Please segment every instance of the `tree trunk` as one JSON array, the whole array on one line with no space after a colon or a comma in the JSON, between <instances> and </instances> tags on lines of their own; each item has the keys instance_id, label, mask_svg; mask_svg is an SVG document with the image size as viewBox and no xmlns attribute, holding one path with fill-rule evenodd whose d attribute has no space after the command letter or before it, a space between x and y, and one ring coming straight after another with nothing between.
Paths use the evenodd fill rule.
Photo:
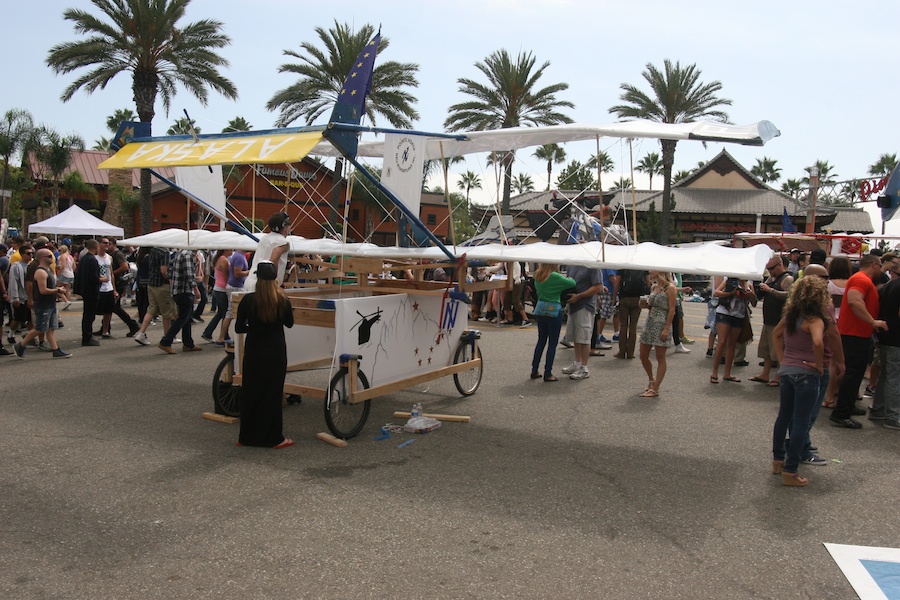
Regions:
<instances>
[{"instance_id":1,"label":"tree trunk","mask_svg":"<svg viewBox=\"0 0 900 600\"><path fill-rule=\"evenodd\" d=\"M512 184L512 167L514 160L514 152L508 152L503 159L503 170L504 174L503 191L501 206L501 214L504 215L510 214L511 182Z\"/></svg>"},{"instance_id":2,"label":"tree trunk","mask_svg":"<svg viewBox=\"0 0 900 600\"><path fill-rule=\"evenodd\" d=\"M660 233L658 243L662 245L669 245L671 210L671 182L676 140L661 140L662 149L663 171L663 196L661 204Z\"/></svg>"},{"instance_id":3,"label":"tree trunk","mask_svg":"<svg viewBox=\"0 0 900 600\"><path fill-rule=\"evenodd\" d=\"M140 209L141 233L146 234L152 232L152 205L151 182L151 174L149 169L141 169L140 178L140 190L141 198Z\"/></svg>"},{"instance_id":4,"label":"tree trunk","mask_svg":"<svg viewBox=\"0 0 900 600\"><path fill-rule=\"evenodd\" d=\"M129 194L132 190L132 169L112 169L108 171L109 183L109 191L105 210L103 216L104 220L113 225L123 227L123 220L121 198L121 194ZM143 225L143 216L141 219ZM131 228L133 231L133 224Z\"/></svg>"}]
</instances>

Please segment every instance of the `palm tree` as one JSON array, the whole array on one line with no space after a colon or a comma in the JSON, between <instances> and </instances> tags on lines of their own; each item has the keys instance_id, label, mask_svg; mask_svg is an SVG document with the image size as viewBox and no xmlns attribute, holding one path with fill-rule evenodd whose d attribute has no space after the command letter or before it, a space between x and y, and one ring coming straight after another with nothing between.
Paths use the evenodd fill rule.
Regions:
<instances>
[{"instance_id":1,"label":"palm tree","mask_svg":"<svg viewBox=\"0 0 900 600\"><path fill-rule=\"evenodd\" d=\"M614 182L614 183L609 189L609 191L625 191L632 188L632 182L630 178L620 177L618 181Z\"/></svg>"},{"instance_id":2,"label":"palm tree","mask_svg":"<svg viewBox=\"0 0 900 600\"><path fill-rule=\"evenodd\" d=\"M801 191L804 187L804 183L802 180L790 178L786 182L782 184L781 189L782 192L788 194L794 198L798 198Z\"/></svg>"},{"instance_id":3,"label":"palm tree","mask_svg":"<svg viewBox=\"0 0 900 600\"><path fill-rule=\"evenodd\" d=\"M814 166L818 171L818 181L820 186L835 184L838 175L832 172L834 168L827 160L816 160ZM807 176L803 177L801 181L804 185L808 186L812 185L808 174L811 168L806 168Z\"/></svg>"},{"instance_id":4,"label":"palm tree","mask_svg":"<svg viewBox=\"0 0 900 600\"><path fill-rule=\"evenodd\" d=\"M693 170L681 170L673 174L672 183L676 183L691 176L695 171Z\"/></svg>"},{"instance_id":5,"label":"palm tree","mask_svg":"<svg viewBox=\"0 0 900 600\"><path fill-rule=\"evenodd\" d=\"M756 160L756 165L751 169L751 173L758 178L764 183L777 182L781 175L781 169L776 166L778 160L763 156L765 157Z\"/></svg>"},{"instance_id":6,"label":"palm tree","mask_svg":"<svg viewBox=\"0 0 900 600\"><path fill-rule=\"evenodd\" d=\"M524 173L520 173L512 180L512 186L516 191L517 194L521 194L528 191L534 191L534 183L532 177L528 174Z\"/></svg>"},{"instance_id":7,"label":"palm tree","mask_svg":"<svg viewBox=\"0 0 900 600\"><path fill-rule=\"evenodd\" d=\"M193 124L193 122L186 117L182 117L175 120L172 126L169 127L167 131L167 135L184 135L191 134L193 127L193 132L198 134L201 133L201 129L197 126Z\"/></svg>"},{"instance_id":8,"label":"palm tree","mask_svg":"<svg viewBox=\"0 0 900 600\"><path fill-rule=\"evenodd\" d=\"M639 171L649 175L649 189L652 190L652 180L654 175L660 174L662 167L662 163L659 154L654 152L651 152L644 156L638 163L635 168Z\"/></svg>"},{"instance_id":9,"label":"palm tree","mask_svg":"<svg viewBox=\"0 0 900 600\"><path fill-rule=\"evenodd\" d=\"M134 112L128 108L118 109L111 115L107 117L106 124L108 130L114 135L118 130L120 124L125 121L132 121L137 118ZM111 147L112 138L108 138L101 136L95 143L92 150L110 151Z\"/></svg>"},{"instance_id":10,"label":"palm tree","mask_svg":"<svg viewBox=\"0 0 900 600\"><path fill-rule=\"evenodd\" d=\"M45 171L45 176L51 182L51 216L58 214L59 190L64 178L65 171L72 165L72 154L76 151L83 151L85 146L84 140L78 134L71 134L64 136L49 127L43 126L39 128L38 139L38 145L35 151L35 157Z\"/></svg>"},{"instance_id":11,"label":"palm tree","mask_svg":"<svg viewBox=\"0 0 900 600\"><path fill-rule=\"evenodd\" d=\"M243 132L252 130L252 125L247 120L240 116L238 116L228 122L227 126L222 131L222 133L235 132Z\"/></svg>"},{"instance_id":12,"label":"palm tree","mask_svg":"<svg viewBox=\"0 0 900 600\"><path fill-rule=\"evenodd\" d=\"M488 83L484 84L468 78L458 78L459 91L472 99L451 106L444 126L451 131L491 130L529 125L552 125L572 122L571 118L560 112L560 108L575 108L571 102L557 99L557 94L569 88L567 83L557 83L537 90L538 81L551 63L546 62L535 69L536 60L531 53L520 52L514 60L506 50L501 49L488 56L484 61L475 63L475 67L487 78ZM503 162L504 179L501 212L508 215L514 156L514 150L505 154Z\"/></svg>"},{"instance_id":13,"label":"palm tree","mask_svg":"<svg viewBox=\"0 0 900 600\"><path fill-rule=\"evenodd\" d=\"M465 197L467 206L470 202L470 193L471 189L482 189L482 184L479 175L468 169L460 178L457 183L458 188L465 191Z\"/></svg>"},{"instance_id":14,"label":"palm tree","mask_svg":"<svg viewBox=\"0 0 900 600\"><path fill-rule=\"evenodd\" d=\"M547 190L549 191L551 187L552 173L553 164L561 164L565 162L566 154L565 150L557 144L547 144L538 147L533 154L534 157L547 162Z\"/></svg>"},{"instance_id":15,"label":"palm tree","mask_svg":"<svg viewBox=\"0 0 900 600\"><path fill-rule=\"evenodd\" d=\"M869 167L869 174L875 176L887 176L891 174L896 167L898 162L896 153L892 154L881 154L877 162Z\"/></svg>"},{"instance_id":16,"label":"palm tree","mask_svg":"<svg viewBox=\"0 0 900 600\"><path fill-rule=\"evenodd\" d=\"M609 173L613 171L615 167L615 163L606 151L600 150L598 155L592 155L585 166L590 169L597 170L598 160L600 166L598 174L598 179L596 183L595 189L602 189L602 183L600 180L601 173Z\"/></svg>"},{"instance_id":17,"label":"palm tree","mask_svg":"<svg viewBox=\"0 0 900 600\"><path fill-rule=\"evenodd\" d=\"M302 62L280 65L278 73L294 73L300 77L295 83L275 93L265 106L269 111L281 110L275 126L286 126L300 119L308 125L313 123L324 113L332 108L337 99L343 84L361 50L377 33L372 25L366 24L354 32L350 24L340 24L335 20L333 28L326 30L318 26L314 30L325 50L310 42L301 42L300 51L284 50L283 54ZM419 68L417 64L388 61L376 65L373 72L371 87L366 103L366 113L372 124L376 125L376 115L383 116L395 128L408 128L420 117L413 107L417 99L403 88L419 86L416 74ZM377 51L378 56L389 46L389 39L382 36Z\"/></svg>"},{"instance_id":18,"label":"palm tree","mask_svg":"<svg viewBox=\"0 0 900 600\"><path fill-rule=\"evenodd\" d=\"M23 150L26 141L29 137L34 125L31 113L24 109L10 109L4 114L3 119L0 123L0 155L3 159L3 168L0 177L0 192L7 189L7 182L10 170L10 161ZM0 196L0 217L4 218L8 217L8 201L6 196Z\"/></svg>"},{"instance_id":19,"label":"palm tree","mask_svg":"<svg viewBox=\"0 0 900 600\"><path fill-rule=\"evenodd\" d=\"M731 105L731 101L717 96L722 88L721 82L703 83L699 81L701 72L694 64L683 66L678 62L673 63L666 58L663 71L648 63L642 76L649 85L652 96L645 93L633 85L624 83L619 86L623 92L620 98L624 103L610 108L608 112L624 119L646 119L663 123L684 123L706 118L727 122L727 114L717 107ZM671 210L671 178L677 141L661 139L664 182L659 243L666 245L669 241Z\"/></svg>"},{"instance_id":20,"label":"palm tree","mask_svg":"<svg viewBox=\"0 0 900 600\"><path fill-rule=\"evenodd\" d=\"M80 89L89 94L105 87L118 73L131 72L132 88L138 117L152 128L157 96L161 97L163 108L168 113L177 84L181 84L205 106L208 101L208 87L231 99L237 99L237 91L233 83L219 72L230 63L214 51L230 44L230 38L222 32L223 24L218 20L204 19L179 26L190 0L90 0L102 15L96 16L81 9L67 9L64 13L65 20L72 21L76 32L81 36L78 41L62 43L52 47L45 62L58 75L89 68L64 90L61 99L68 102ZM143 234L150 231L152 217L150 170L144 169L141 173L141 226Z\"/></svg>"}]
</instances>

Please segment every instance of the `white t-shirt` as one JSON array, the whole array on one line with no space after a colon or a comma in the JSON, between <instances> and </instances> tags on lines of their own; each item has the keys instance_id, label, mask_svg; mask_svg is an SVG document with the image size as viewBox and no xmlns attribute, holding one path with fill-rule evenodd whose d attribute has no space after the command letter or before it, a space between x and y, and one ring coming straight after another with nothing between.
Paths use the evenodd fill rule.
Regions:
<instances>
[{"instance_id":1,"label":"white t-shirt","mask_svg":"<svg viewBox=\"0 0 900 600\"><path fill-rule=\"evenodd\" d=\"M279 233L270 233L261 237L250 269L250 273L247 277L244 284L244 291L248 293L255 291L255 286L257 279L256 272L256 268L259 262L266 260L270 260L274 249L289 244L287 238ZM284 252L281 256L277 265L277 282L279 286L284 280L284 275L286 268L288 253Z\"/></svg>"},{"instance_id":2,"label":"white t-shirt","mask_svg":"<svg viewBox=\"0 0 900 600\"><path fill-rule=\"evenodd\" d=\"M107 277L108 281L101 282L100 289L100 293L114 291L113 283L111 274L112 270L112 256L108 253L103 256L97 255L96 258L98 262L100 271L100 277Z\"/></svg>"}]
</instances>

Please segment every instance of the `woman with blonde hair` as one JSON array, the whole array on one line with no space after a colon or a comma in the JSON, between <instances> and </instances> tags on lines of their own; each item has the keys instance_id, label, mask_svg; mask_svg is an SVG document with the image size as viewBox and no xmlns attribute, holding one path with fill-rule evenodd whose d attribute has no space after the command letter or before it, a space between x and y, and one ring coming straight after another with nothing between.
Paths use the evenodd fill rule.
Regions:
<instances>
[{"instance_id":1,"label":"woman with blonde hair","mask_svg":"<svg viewBox=\"0 0 900 600\"><path fill-rule=\"evenodd\" d=\"M773 474L782 474L784 486L806 486L809 480L799 475L798 469L807 441L811 416L818 398L820 383L825 367L825 330L831 320L828 311L831 302L826 282L821 277L807 276L793 284L789 298L785 306L782 319L772 335L779 364L780 386L780 406L773 430ZM786 443L789 432L790 440Z\"/></svg>"},{"instance_id":2,"label":"woman with blonde hair","mask_svg":"<svg viewBox=\"0 0 900 600\"><path fill-rule=\"evenodd\" d=\"M649 311L640 339L639 357L650 382L640 395L640 397L657 397L659 393L659 387L665 376L667 368L666 357L666 352L673 344L670 334L676 309L677 291L667 273L656 271L650 271L651 292L648 298L646 307ZM651 348L655 348L657 363L657 372L654 378L652 364L649 357Z\"/></svg>"},{"instance_id":3,"label":"woman with blonde hair","mask_svg":"<svg viewBox=\"0 0 900 600\"><path fill-rule=\"evenodd\" d=\"M271 261L260 261L256 267L257 283L254 291L243 296L238 307L235 329L237 333L247 333L243 349L242 371L240 433L238 445L247 446L269 447L280 449L293 445L293 440L284 437L282 430L282 398L287 366L287 356L284 327L292 327L294 322L291 305L284 291L277 283L277 267Z\"/></svg>"},{"instance_id":4,"label":"woman with blonde hair","mask_svg":"<svg viewBox=\"0 0 900 600\"><path fill-rule=\"evenodd\" d=\"M538 332L538 337L533 356L531 378L536 379L543 377L544 382L553 382L558 380L552 372L556 349L562 324L563 310L560 296L563 291L575 287L575 280L561 275L557 264L545 264L540 265L534 276L536 290L538 299L533 313L537 322ZM546 345L547 349L543 373L539 373L540 360Z\"/></svg>"},{"instance_id":5,"label":"woman with blonde hair","mask_svg":"<svg viewBox=\"0 0 900 600\"><path fill-rule=\"evenodd\" d=\"M71 292L74 281L74 259L70 253L67 245L59 245L59 256L56 262L56 266L58 282L65 290L61 297L65 300L65 305L61 310L67 310L71 304Z\"/></svg>"}]
</instances>

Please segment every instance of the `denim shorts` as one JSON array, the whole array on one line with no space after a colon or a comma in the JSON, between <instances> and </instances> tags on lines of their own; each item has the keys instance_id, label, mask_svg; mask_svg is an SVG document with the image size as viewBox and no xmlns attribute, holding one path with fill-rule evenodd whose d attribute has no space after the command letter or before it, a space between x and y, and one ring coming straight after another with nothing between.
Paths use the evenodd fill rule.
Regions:
<instances>
[{"instance_id":1,"label":"denim shorts","mask_svg":"<svg viewBox=\"0 0 900 600\"><path fill-rule=\"evenodd\" d=\"M38 331L45 332L52 328L54 330L58 329L58 315L56 307L46 309L34 309L35 324L34 325Z\"/></svg>"}]
</instances>

